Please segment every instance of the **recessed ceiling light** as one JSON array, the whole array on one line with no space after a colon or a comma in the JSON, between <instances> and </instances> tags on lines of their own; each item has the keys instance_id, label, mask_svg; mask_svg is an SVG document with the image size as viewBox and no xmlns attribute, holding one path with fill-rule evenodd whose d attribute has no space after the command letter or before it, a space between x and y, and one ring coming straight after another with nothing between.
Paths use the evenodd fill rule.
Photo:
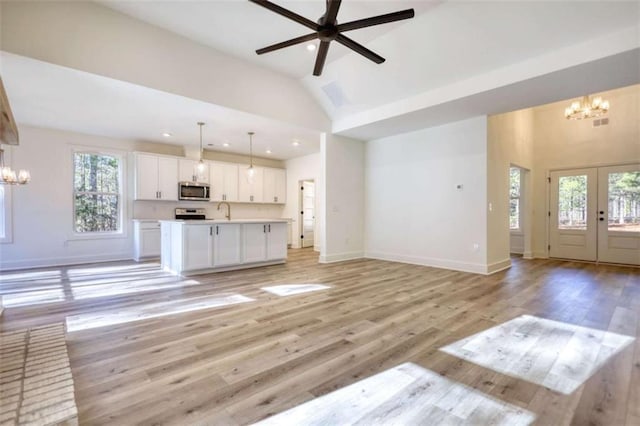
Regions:
<instances>
[{"instance_id":1,"label":"recessed ceiling light","mask_svg":"<svg viewBox=\"0 0 640 426\"><path fill-rule=\"evenodd\" d=\"M293 146L299 146L300 144L300 142L296 140L295 139L292 143Z\"/></svg>"},{"instance_id":2,"label":"recessed ceiling light","mask_svg":"<svg viewBox=\"0 0 640 426\"><path fill-rule=\"evenodd\" d=\"M224 147L229 147L230 145L230 144L226 142L224 143L223 144Z\"/></svg>"},{"instance_id":3,"label":"recessed ceiling light","mask_svg":"<svg viewBox=\"0 0 640 426\"><path fill-rule=\"evenodd\" d=\"M306 46L306 47L308 51L312 51L316 50L316 45L313 43L311 43Z\"/></svg>"},{"instance_id":4,"label":"recessed ceiling light","mask_svg":"<svg viewBox=\"0 0 640 426\"><path fill-rule=\"evenodd\" d=\"M162 136L168 138L172 136L172 134L168 132L164 132L163 134L162 132Z\"/></svg>"},{"instance_id":5,"label":"recessed ceiling light","mask_svg":"<svg viewBox=\"0 0 640 426\"><path fill-rule=\"evenodd\" d=\"M270 150L266 150L267 155L268 154L271 154L273 152Z\"/></svg>"}]
</instances>

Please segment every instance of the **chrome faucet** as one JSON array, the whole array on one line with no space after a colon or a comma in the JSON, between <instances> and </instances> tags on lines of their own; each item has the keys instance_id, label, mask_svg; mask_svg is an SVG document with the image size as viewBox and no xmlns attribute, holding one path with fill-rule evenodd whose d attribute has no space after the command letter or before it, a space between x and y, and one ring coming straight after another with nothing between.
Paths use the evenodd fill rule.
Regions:
<instances>
[{"instance_id":1,"label":"chrome faucet","mask_svg":"<svg viewBox=\"0 0 640 426\"><path fill-rule=\"evenodd\" d=\"M217 206L217 209L219 212L221 205L226 205L227 207L227 213L225 216L226 219L230 221L231 219L231 208L229 203L222 201L224 202L220 202Z\"/></svg>"}]
</instances>

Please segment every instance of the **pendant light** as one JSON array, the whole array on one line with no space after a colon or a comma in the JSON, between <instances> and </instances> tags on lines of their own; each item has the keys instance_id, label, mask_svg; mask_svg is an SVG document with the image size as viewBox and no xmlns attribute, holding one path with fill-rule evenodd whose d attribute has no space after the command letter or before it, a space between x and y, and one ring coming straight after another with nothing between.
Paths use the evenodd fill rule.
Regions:
<instances>
[{"instance_id":1,"label":"pendant light","mask_svg":"<svg viewBox=\"0 0 640 426\"><path fill-rule=\"evenodd\" d=\"M252 145L252 138L255 133L251 131L249 132L248 132L250 144L250 166L247 168L246 173L247 182L250 184L253 184L255 179L256 171L256 170L253 166Z\"/></svg>"},{"instance_id":2,"label":"pendant light","mask_svg":"<svg viewBox=\"0 0 640 426\"><path fill-rule=\"evenodd\" d=\"M24 185L30 182L31 177L29 171L22 169L17 173L12 169L4 163L4 150L0 147L0 184L17 185Z\"/></svg>"},{"instance_id":3,"label":"pendant light","mask_svg":"<svg viewBox=\"0 0 640 426\"><path fill-rule=\"evenodd\" d=\"M203 150L202 131L202 127L206 124L203 122L198 122L200 137L200 152L199 161L195 168L196 181L201 181L205 180L204 177L204 173L206 169L206 166L203 159Z\"/></svg>"}]
</instances>

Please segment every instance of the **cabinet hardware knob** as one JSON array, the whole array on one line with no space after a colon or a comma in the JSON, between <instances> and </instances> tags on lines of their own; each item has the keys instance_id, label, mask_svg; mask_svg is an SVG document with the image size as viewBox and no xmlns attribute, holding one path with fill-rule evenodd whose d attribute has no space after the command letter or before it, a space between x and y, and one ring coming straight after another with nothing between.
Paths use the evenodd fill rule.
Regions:
<instances>
[{"instance_id":1,"label":"cabinet hardware knob","mask_svg":"<svg viewBox=\"0 0 640 426\"><path fill-rule=\"evenodd\" d=\"M604 221L604 218L602 217L599 218L600 221Z\"/></svg>"}]
</instances>

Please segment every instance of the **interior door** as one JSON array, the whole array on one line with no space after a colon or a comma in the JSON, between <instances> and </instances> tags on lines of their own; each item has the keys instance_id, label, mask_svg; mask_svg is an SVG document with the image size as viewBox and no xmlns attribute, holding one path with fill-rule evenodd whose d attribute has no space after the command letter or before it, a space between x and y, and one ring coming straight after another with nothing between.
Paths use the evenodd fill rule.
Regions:
<instances>
[{"instance_id":1,"label":"interior door","mask_svg":"<svg viewBox=\"0 0 640 426\"><path fill-rule=\"evenodd\" d=\"M597 260L597 202L597 169L593 168L562 171L555 171L550 173L550 208L549 253L550 257L593 261Z\"/></svg>"},{"instance_id":2,"label":"interior door","mask_svg":"<svg viewBox=\"0 0 640 426\"><path fill-rule=\"evenodd\" d=\"M598 169L598 260L605 262L631 264L640 265L640 164L622 166L604 167Z\"/></svg>"},{"instance_id":3,"label":"interior door","mask_svg":"<svg viewBox=\"0 0 640 426\"><path fill-rule=\"evenodd\" d=\"M310 247L314 245L315 212L315 186L313 181L303 181L301 184L301 216L300 221L301 225L301 247Z\"/></svg>"}]
</instances>

